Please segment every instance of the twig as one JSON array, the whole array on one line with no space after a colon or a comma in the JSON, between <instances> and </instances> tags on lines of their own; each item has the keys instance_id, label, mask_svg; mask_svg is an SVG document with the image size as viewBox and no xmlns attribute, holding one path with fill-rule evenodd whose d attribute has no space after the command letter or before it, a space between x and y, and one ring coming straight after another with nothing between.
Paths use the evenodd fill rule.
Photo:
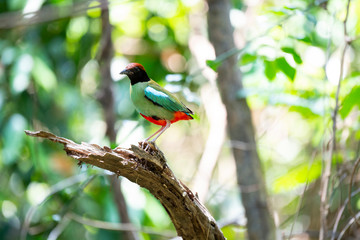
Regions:
<instances>
[{"instance_id":1,"label":"twig","mask_svg":"<svg viewBox=\"0 0 360 240\"><path fill-rule=\"evenodd\" d=\"M57 240L60 235L65 229L71 221L70 219L66 217L66 214L59 223L50 233L47 239L48 240Z\"/></svg>"},{"instance_id":2,"label":"twig","mask_svg":"<svg viewBox=\"0 0 360 240\"><path fill-rule=\"evenodd\" d=\"M67 213L66 217L79 223L85 225L91 226L97 228L115 231L123 231L140 232L155 235L157 235L168 238L172 238L176 236L176 233L173 231L167 231L161 230L161 231L154 229L150 227L143 227L139 228L134 226L133 224L125 223L115 223L96 220L87 218L71 212L70 212L68 213Z\"/></svg>"},{"instance_id":3,"label":"twig","mask_svg":"<svg viewBox=\"0 0 360 240\"><path fill-rule=\"evenodd\" d=\"M350 199L354 196L360 193L360 188L358 188L358 189L352 192L350 198L345 199L345 200L337 215L333 228L332 233L331 240L335 240L337 228L338 226L343 213Z\"/></svg>"},{"instance_id":4,"label":"twig","mask_svg":"<svg viewBox=\"0 0 360 240\"><path fill-rule=\"evenodd\" d=\"M29 12L24 14L22 11L1 13L0 16L0 29L12 29L12 28L28 26L30 25L53 21L70 17L74 17L84 15L88 10L97 9L108 9L109 5L107 1L103 0L98 0L99 4L92 6L89 5L94 1L90 0L83 1L79 1L69 5L61 6L48 5L44 6L39 10L34 12ZM125 0L121 1L117 0L110 2L110 6L118 5L130 2L129 0ZM131 2L135 1L137 0L133 0Z\"/></svg>"},{"instance_id":5,"label":"twig","mask_svg":"<svg viewBox=\"0 0 360 240\"><path fill-rule=\"evenodd\" d=\"M344 59L345 54L348 44L346 44L343 50L341 63L340 80L339 78L338 88L336 96L336 102L332 118L333 119L332 134L332 138L330 143L329 150L330 152L329 157L325 163L325 169L323 173L322 180L322 184L320 193L321 200L321 204L320 208L321 212L321 223L320 236L320 240L324 239L327 236L324 236L325 232L326 232L327 226L326 220L328 212L327 197L328 191L328 187L331 174L331 167L332 163L333 155L336 150L336 128L337 130L336 123L336 119L339 106L338 98L343 69Z\"/></svg>"},{"instance_id":6,"label":"twig","mask_svg":"<svg viewBox=\"0 0 360 240\"><path fill-rule=\"evenodd\" d=\"M348 39L346 23L348 18L349 10L350 0L348 0L347 5L345 18L343 22L344 28L344 34L345 44L344 48L342 52L341 59L340 71L335 100L335 106L332 117L333 124L332 127L332 138L330 144L329 154L329 158L326 160L323 175L322 175L320 195L321 200L320 207L320 234L319 239L322 240L326 238L327 226L328 204L327 199L328 201L328 187L331 174L331 168L333 156L334 152L336 152L336 136L337 122L336 120L339 107L339 97L341 82L343 78L344 64L345 54L348 47L350 43L347 39Z\"/></svg>"},{"instance_id":7,"label":"twig","mask_svg":"<svg viewBox=\"0 0 360 240\"><path fill-rule=\"evenodd\" d=\"M360 164L360 158L358 158L355 163L352 174L350 179L349 192L349 197L348 206L350 210L351 214L352 214L356 221L355 221L358 226L359 227L360 227L360 223L357 219L356 217L355 219L355 213L352 208L351 203L351 191L353 183L354 176L359 164Z\"/></svg>"},{"instance_id":8,"label":"twig","mask_svg":"<svg viewBox=\"0 0 360 240\"><path fill-rule=\"evenodd\" d=\"M300 197L300 200L295 217L295 218L291 227L289 235L289 240L291 240L290 239L292 235L293 229L299 215L301 207L303 202L304 196L308 186L309 182L309 173L314 161L316 154L316 152L315 151L312 155L311 161L309 162L307 172L306 181L305 186L302 193Z\"/></svg>"},{"instance_id":9,"label":"twig","mask_svg":"<svg viewBox=\"0 0 360 240\"><path fill-rule=\"evenodd\" d=\"M51 231L48 237L48 239L57 239L57 238L62 232L65 229L69 222L66 218L65 216L70 209L73 205L76 199L82 194L84 190L91 182L97 175L92 175L84 182L81 184L78 190L74 196L64 205L60 212L60 220L56 227Z\"/></svg>"},{"instance_id":10,"label":"twig","mask_svg":"<svg viewBox=\"0 0 360 240\"><path fill-rule=\"evenodd\" d=\"M81 163L86 163L104 169L108 170L120 176L126 177L131 181L149 190L160 202L166 210L170 217L177 231L177 234L185 240L193 240L195 235L197 240L221 240L225 239L214 219L203 205L199 201L197 197L183 184L178 180L169 167L163 154L155 145L144 144L149 147L147 151L136 146L132 145L130 149L126 149L118 147L114 151L108 147L101 147L95 144L84 143L78 144L68 139L60 137L48 132L40 131L35 132L25 131L26 135L44 138L64 145L64 149L69 156L77 160Z\"/></svg>"},{"instance_id":11,"label":"twig","mask_svg":"<svg viewBox=\"0 0 360 240\"><path fill-rule=\"evenodd\" d=\"M340 233L338 239L339 240L341 240L347 230L354 222L355 220L356 222L356 219L360 217L360 212L359 212L354 216L356 217L351 218Z\"/></svg>"},{"instance_id":12,"label":"twig","mask_svg":"<svg viewBox=\"0 0 360 240\"><path fill-rule=\"evenodd\" d=\"M350 43L348 40L347 29L346 24L348 17L349 8L350 2L352 0L348 0L347 8L346 12L346 16L343 23L344 27L344 34L345 44L344 48L342 52L341 59L340 71L338 85L337 84L336 99L335 106L332 118L333 122L333 129L332 127L333 133L332 131L333 152L337 151L336 150L336 131L337 123L336 119L339 108L339 98L341 83L343 77L344 65L345 55L347 48L348 47Z\"/></svg>"},{"instance_id":13,"label":"twig","mask_svg":"<svg viewBox=\"0 0 360 240\"><path fill-rule=\"evenodd\" d=\"M33 217L39 207L43 205L44 203L50 199L50 197L59 192L73 185L83 181L87 178L86 174L82 174L80 175L74 176L66 179L52 186L50 192L44 199L42 202L30 208L28 212L26 214L24 222L20 232L20 239L26 239L26 236L29 230L30 225L32 217Z\"/></svg>"}]
</instances>

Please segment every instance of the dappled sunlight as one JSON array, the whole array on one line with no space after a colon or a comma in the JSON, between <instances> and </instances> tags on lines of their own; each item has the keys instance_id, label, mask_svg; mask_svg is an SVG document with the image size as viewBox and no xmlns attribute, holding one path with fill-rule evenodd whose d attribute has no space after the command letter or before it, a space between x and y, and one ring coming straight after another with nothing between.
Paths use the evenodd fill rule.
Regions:
<instances>
[{"instance_id":1,"label":"dappled sunlight","mask_svg":"<svg viewBox=\"0 0 360 240\"><path fill-rule=\"evenodd\" d=\"M162 59L163 64L169 71L177 73L180 72L184 72L186 69L186 60L183 56L173 49L167 49L162 52L161 60Z\"/></svg>"},{"instance_id":2,"label":"dappled sunlight","mask_svg":"<svg viewBox=\"0 0 360 240\"><path fill-rule=\"evenodd\" d=\"M13 218L11 217L15 216L16 212L17 212L17 208L15 204L10 201L6 200L4 202L3 200L2 207L2 213L5 218Z\"/></svg>"},{"instance_id":3,"label":"dappled sunlight","mask_svg":"<svg viewBox=\"0 0 360 240\"><path fill-rule=\"evenodd\" d=\"M359 15L360 1L344 1L339 0L323 1L230 1L229 20L233 29L234 48L223 47L222 54L215 55L215 50L209 39L210 32L214 26L208 26L209 2L201 0L184 0L86 1L9 0L0 5L0 166L0 222L4 223L1 228L0 239L6 239L6 232L16 235L22 225L28 226L26 238L46 238L60 230L59 239L88 238L116 239L123 236L121 231L112 231L81 224L67 224L67 213L106 222L121 222L113 196L112 184L101 169L84 165L80 167L53 143L33 141L23 134L25 129L50 131L78 142L87 142L113 148L135 146L160 128L140 116L130 98L130 82L128 77L119 73L131 62L143 64L149 77L170 92L194 112L194 120L175 122L157 141L157 146L163 151L171 169L193 192L210 211L229 240L247 239L246 211L241 198L244 194L258 191L258 185L240 186L238 173L245 160L234 158L234 151L250 152L255 149L259 156L266 188L269 205L275 221L278 236L309 239L310 233L320 236L326 219L328 231L335 237L344 232L344 238L359 238L357 225L348 223L359 217L360 199L358 194L353 195L347 207L343 207L352 191L356 191L359 180L358 169L360 129L360 56L359 52L360 20ZM121 185L131 222L139 228L149 227L155 232L174 231L170 217L157 199L136 184L123 179ZM235 103L246 103L251 109L251 119L246 122L243 114L235 120L243 123L239 132L251 131L254 126L256 147L249 149L249 142L230 140L228 114L234 107L226 109L223 101L228 95L220 95L219 86L228 89ZM240 91L230 92L235 88L217 80L218 74L234 70L224 68L230 58L240 72L241 86ZM161 235L134 231L143 239L164 239ZM109 25L104 26L104 14L108 10ZM60 187L54 193L53 186ZM32 217L33 208L38 208Z\"/></svg>"},{"instance_id":4,"label":"dappled sunlight","mask_svg":"<svg viewBox=\"0 0 360 240\"><path fill-rule=\"evenodd\" d=\"M28 186L27 193L27 197L29 201L30 204L35 205L40 204L47 196L50 192L50 189L48 185L44 183L33 182Z\"/></svg>"}]
</instances>

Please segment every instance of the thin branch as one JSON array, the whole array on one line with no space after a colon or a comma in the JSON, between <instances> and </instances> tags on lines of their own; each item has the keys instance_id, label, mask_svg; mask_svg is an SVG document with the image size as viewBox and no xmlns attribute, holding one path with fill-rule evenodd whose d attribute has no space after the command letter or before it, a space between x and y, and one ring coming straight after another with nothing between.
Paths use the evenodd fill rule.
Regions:
<instances>
[{"instance_id":1,"label":"thin branch","mask_svg":"<svg viewBox=\"0 0 360 240\"><path fill-rule=\"evenodd\" d=\"M347 26L347 22L349 14L349 9L351 0L348 0L346 8L345 18L343 22L343 33L345 37L349 36L348 35ZM346 41L347 38L345 38Z\"/></svg>"},{"instance_id":2,"label":"thin branch","mask_svg":"<svg viewBox=\"0 0 360 240\"><path fill-rule=\"evenodd\" d=\"M337 120L336 118L338 113L339 107L339 96L340 92L341 82L343 78L344 65L345 55L347 49L350 43L346 42L344 48L342 52L341 58L341 62L339 78L336 94L335 105L334 111L332 117L333 124L332 131L332 147L333 151L331 153L333 154L335 151L336 153L336 136L337 124Z\"/></svg>"},{"instance_id":3,"label":"thin branch","mask_svg":"<svg viewBox=\"0 0 360 240\"><path fill-rule=\"evenodd\" d=\"M360 158L358 158L355 163L352 174L350 180L349 193L349 197L348 206L350 210L351 213L356 221L355 221L358 226L359 227L360 227L360 223L359 222L355 216L355 213L352 208L351 203L351 191L353 183L354 176L359 164L360 164Z\"/></svg>"},{"instance_id":4,"label":"thin branch","mask_svg":"<svg viewBox=\"0 0 360 240\"><path fill-rule=\"evenodd\" d=\"M66 217L66 214L56 226L57 227L53 228L48 237L47 240L57 240L58 238L68 225L71 221L70 219Z\"/></svg>"},{"instance_id":5,"label":"thin branch","mask_svg":"<svg viewBox=\"0 0 360 240\"><path fill-rule=\"evenodd\" d=\"M43 201L36 205L31 207L27 213L26 214L24 222L20 232L20 239L26 239L26 236L29 231L32 218L36 212L38 208L44 204L47 201L55 194L71 186L79 183L85 180L86 180L87 176L86 174L79 174L81 175L74 176L66 179L56 184L51 187L50 192L44 199Z\"/></svg>"},{"instance_id":6,"label":"thin branch","mask_svg":"<svg viewBox=\"0 0 360 240\"><path fill-rule=\"evenodd\" d=\"M338 213L333 227L332 233L331 240L335 240L337 228L339 224L340 220L347 205L350 199L360 193L360 188L358 188L358 189L352 192L350 196L350 198L345 199L345 200Z\"/></svg>"},{"instance_id":7,"label":"thin branch","mask_svg":"<svg viewBox=\"0 0 360 240\"><path fill-rule=\"evenodd\" d=\"M140 232L155 235L157 235L168 238L172 238L176 236L176 232L172 231L157 230L150 227L143 227L139 228L134 226L133 224L125 223L115 223L96 220L84 217L74 213L69 212L66 216L68 218L81 224L91 226L96 228L109 230L116 231L121 231Z\"/></svg>"},{"instance_id":8,"label":"thin branch","mask_svg":"<svg viewBox=\"0 0 360 240\"><path fill-rule=\"evenodd\" d=\"M356 219L360 217L360 212L358 212L355 217L352 217L348 222L340 233L338 239L339 240L341 240L347 230L356 220Z\"/></svg>"},{"instance_id":9,"label":"thin branch","mask_svg":"<svg viewBox=\"0 0 360 240\"><path fill-rule=\"evenodd\" d=\"M78 144L68 139L60 137L48 132L42 131L33 132L29 131L24 131L28 136L44 138L64 145L64 149L69 156L79 161L80 164L85 163L104 169L108 170L118 175L126 178L140 186L145 188L159 200L169 215L177 231L177 234L185 240L191 240L195 239L202 240L220 240L225 239L214 219L193 193L179 180L178 180L169 167L163 154L155 145L144 143L144 147L148 147L147 151L134 145L129 149L119 147L113 150L106 146L102 147L95 144L84 143Z\"/></svg>"},{"instance_id":10,"label":"thin branch","mask_svg":"<svg viewBox=\"0 0 360 240\"><path fill-rule=\"evenodd\" d=\"M328 190L329 182L331 174L331 168L333 156L336 151L336 144L337 116L339 108L339 96L340 92L341 82L343 78L344 67L344 63L346 51L350 43L347 39L348 39L347 31L347 27L346 27L349 11L350 0L348 0L347 5L345 18L343 22L344 28L344 33L345 45L342 52L341 58L340 71L335 100L335 106L332 117L333 124L332 127L332 138L330 143L329 152L330 150L329 157L325 163L325 169L321 181L321 185L320 196L321 200L320 207L320 234L319 239L321 240L326 239L326 235L328 226L327 227L328 204Z\"/></svg>"},{"instance_id":11,"label":"thin branch","mask_svg":"<svg viewBox=\"0 0 360 240\"><path fill-rule=\"evenodd\" d=\"M74 196L63 206L60 212L60 220L56 227L51 231L48 237L48 239L57 239L57 238L65 229L69 222L65 217L65 216L69 210L70 210L73 205L75 201L83 192L86 187L94 180L97 175L92 175L84 182L81 184L78 190Z\"/></svg>"},{"instance_id":12,"label":"thin branch","mask_svg":"<svg viewBox=\"0 0 360 240\"><path fill-rule=\"evenodd\" d=\"M98 0L99 4L91 6L90 3L95 2L91 0L84 1L76 2L73 4L57 6L55 4L43 6L42 8L37 11L33 12L29 12L24 14L22 11L10 12L0 13L0 29L10 29L18 27L25 27L30 25L43 23L71 17L75 17L85 15L87 11L95 9L108 9L109 5L113 6L131 2L127 0L118 1L120 0L113 1L109 3L105 0ZM134 0L130 1L133 2Z\"/></svg>"},{"instance_id":13,"label":"thin branch","mask_svg":"<svg viewBox=\"0 0 360 240\"><path fill-rule=\"evenodd\" d=\"M292 236L293 229L294 227L300 212L303 201L306 191L308 187L309 181L309 176L310 170L314 162L315 156L316 156L316 152L315 151L312 155L311 161L309 162L307 172L306 181L305 186L302 193L300 197L300 200L295 217L295 218L291 227L289 235L289 240Z\"/></svg>"}]
</instances>

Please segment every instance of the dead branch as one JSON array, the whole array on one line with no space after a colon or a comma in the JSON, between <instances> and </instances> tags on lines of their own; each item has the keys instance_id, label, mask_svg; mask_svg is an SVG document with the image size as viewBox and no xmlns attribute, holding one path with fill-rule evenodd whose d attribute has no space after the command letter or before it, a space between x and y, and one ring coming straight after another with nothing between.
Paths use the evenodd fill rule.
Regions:
<instances>
[{"instance_id":1,"label":"dead branch","mask_svg":"<svg viewBox=\"0 0 360 240\"><path fill-rule=\"evenodd\" d=\"M64 145L65 152L71 157L79 161L79 164L84 163L108 170L119 176L123 176L142 187L148 189L161 203L169 215L176 229L178 235L185 240L192 239L202 240L203 239L212 240L225 239L214 219L203 205L199 201L197 197L179 180L175 176L167 164L164 155L156 146L143 144L150 147L146 151L138 146L132 145L130 149L127 149L119 147L113 150L106 146L102 147L95 144L84 143L78 144L68 139L60 137L48 132L42 131L30 132L32 131L24 131L28 136L44 138Z\"/></svg>"}]
</instances>

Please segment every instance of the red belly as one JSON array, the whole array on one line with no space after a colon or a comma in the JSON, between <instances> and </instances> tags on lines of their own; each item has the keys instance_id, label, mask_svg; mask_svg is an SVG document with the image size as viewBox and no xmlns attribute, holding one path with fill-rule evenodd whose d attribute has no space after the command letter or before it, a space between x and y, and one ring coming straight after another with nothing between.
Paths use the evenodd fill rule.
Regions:
<instances>
[{"instance_id":1,"label":"red belly","mask_svg":"<svg viewBox=\"0 0 360 240\"><path fill-rule=\"evenodd\" d=\"M173 119L169 119L171 123L178 122L176 121L183 120L190 120L194 118L190 116L183 112L181 112L179 111L174 113L174 117ZM161 120L163 119L157 120L151 117L147 116L144 115L140 113L140 115L144 117L148 121L157 125L165 126L166 124L166 120Z\"/></svg>"}]
</instances>

